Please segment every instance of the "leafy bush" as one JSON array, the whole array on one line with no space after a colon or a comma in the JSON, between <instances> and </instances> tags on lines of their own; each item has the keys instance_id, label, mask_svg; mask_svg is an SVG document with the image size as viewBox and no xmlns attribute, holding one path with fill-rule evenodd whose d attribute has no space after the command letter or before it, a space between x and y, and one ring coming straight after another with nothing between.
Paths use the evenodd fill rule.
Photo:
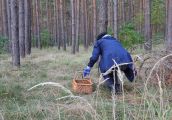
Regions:
<instances>
[{"instance_id":1,"label":"leafy bush","mask_svg":"<svg viewBox=\"0 0 172 120\"><path fill-rule=\"evenodd\" d=\"M51 43L50 40L50 34L47 29L45 29L41 31L41 46L44 47L49 47Z\"/></svg>"},{"instance_id":2,"label":"leafy bush","mask_svg":"<svg viewBox=\"0 0 172 120\"><path fill-rule=\"evenodd\" d=\"M134 47L132 46L137 45L143 43L144 38L143 37L141 34L136 31L133 24L131 23L127 23L129 24L124 24L126 25L122 26L119 32L119 35L118 36L120 40L124 46L124 47L129 48Z\"/></svg>"},{"instance_id":3,"label":"leafy bush","mask_svg":"<svg viewBox=\"0 0 172 120\"><path fill-rule=\"evenodd\" d=\"M4 53L5 51L6 53L6 49L8 44L8 39L2 36L0 36L0 54Z\"/></svg>"}]
</instances>

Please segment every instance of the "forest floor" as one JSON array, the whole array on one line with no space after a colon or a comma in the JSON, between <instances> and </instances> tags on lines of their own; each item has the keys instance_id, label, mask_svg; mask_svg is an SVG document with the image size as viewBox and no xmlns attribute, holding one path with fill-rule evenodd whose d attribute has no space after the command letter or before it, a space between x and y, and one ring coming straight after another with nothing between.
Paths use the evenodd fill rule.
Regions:
<instances>
[{"instance_id":1,"label":"forest floor","mask_svg":"<svg viewBox=\"0 0 172 120\"><path fill-rule=\"evenodd\" d=\"M155 74L158 76L158 80L157 84L152 84L148 78L151 74L151 70L156 62L163 56L159 55L159 58L155 57L154 52L150 54L143 54L139 49L136 53L141 55L143 59L149 58L148 62L143 64L139 63L136 64L139 74L135 82L131 83L127 81L125 77L123 78L124 82L124 91L122 95L111 95L105 88L101 87L91 94L77 94L72 91L72 80L76 71L81 71L86 66L91 54L91 49L87 51L82 50L74 56L69 52L59 51L55 48L48 48L43 50L33 49L32 54L21 61L21 66L18 70L11 68L11 57L7 54L0 55L0 120L111 120L114 118L120 120L150 120L154 119L170 120L172 111L170 102L172 101L172 90L163 84L163 73ZM94 83L98 83L100 77L98 73L97 65L94 66L91 75ZM44 86L39 86L29 91L27 90L37 84L44 82L53 82L57 83L57 86L46 85Z\"/></svg>"}]
</instances>

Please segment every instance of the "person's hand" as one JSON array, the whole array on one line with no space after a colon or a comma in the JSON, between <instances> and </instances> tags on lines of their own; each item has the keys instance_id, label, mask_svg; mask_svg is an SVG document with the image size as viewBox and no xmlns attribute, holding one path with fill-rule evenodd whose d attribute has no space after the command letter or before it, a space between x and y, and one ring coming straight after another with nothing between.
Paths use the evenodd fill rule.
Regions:
<instances>
[{"instance_id":1,"label":"person's hand","mask_svg":"<svg viewBox=\"0 0 172 120\"><path fill-rule=\"evenodd\" d=\"M89 75L90 75L91 68L88 66L84 68L83 73L83 77L85 77Z\"/></svg>"}]
</instances>

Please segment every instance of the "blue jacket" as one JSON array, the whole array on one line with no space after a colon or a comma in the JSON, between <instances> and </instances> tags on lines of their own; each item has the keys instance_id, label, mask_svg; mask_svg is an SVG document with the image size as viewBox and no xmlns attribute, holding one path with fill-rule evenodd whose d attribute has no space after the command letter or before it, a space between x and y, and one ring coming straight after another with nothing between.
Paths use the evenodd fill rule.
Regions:
<instances>
[{"instance_id":1,"label":"blue jacket","mask_svg":"<svg viewBox=\"0 0 172 120\"><path fill-rule=\"evenodd\" d=\"M127 63L133 62L131 56L126 49L122 47L121 43L116 39L110 36L106 36L108 37L103 37L102 39L98 40L95 42L93 50L92 55L88 64L89 67L93 67L94 65L97 61L99 57L99 55L101 59L99 65L100 69L102 73L106 72L114 63L112 59L113 59L118 63L116 64ZM129 76L126 78L130 79L133 79L134 75L132 78L128 78L129 77L133 70L133 64L128 64L127 67L128 70L130 70L129 73L131 73L125 76Z\"/></svg>"}]
</instances>

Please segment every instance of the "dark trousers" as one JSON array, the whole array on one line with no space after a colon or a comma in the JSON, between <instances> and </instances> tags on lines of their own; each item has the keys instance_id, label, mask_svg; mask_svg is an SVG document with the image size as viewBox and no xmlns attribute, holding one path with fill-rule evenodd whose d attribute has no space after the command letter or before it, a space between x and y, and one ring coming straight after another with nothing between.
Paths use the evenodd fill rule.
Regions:
<instances>
[{"instance_id":1,"label":"dark trousers","mask_svg":"<svg viewBox=\"0 0 172 120\"><path fill-rule=\"evenodd\" d=\"M104 76L104 79L106 79L105 84L104 85L107 86L110 90L113 90L114 88L115 87L115 91L119 91L117 89L120 89L120 81L117 74L117 71L115 71L115 75L113 75L113 72L105 76ZM115 85L115 86L114 86Z\"/></svg>"},{"instance_id":2,"label":"dark trousers","mask_svg":"<svg viewBox=\"0 0 172 120\"><path fill-rule=\"evenodd\" d=\"M107 86L111 91L114 87L115 84L115 90L116 92L120 92L121 90L120 82L119 78L117 74L117 68L114 72L114 75L112 71L110 74L109 74L105 76L104 75L104 79L108 79L105 81L105 86ZM127 65L122 65L124 66L120 66L120 70L124 72L124 74L127 69Z\"/></svg>"}]
</instances>

